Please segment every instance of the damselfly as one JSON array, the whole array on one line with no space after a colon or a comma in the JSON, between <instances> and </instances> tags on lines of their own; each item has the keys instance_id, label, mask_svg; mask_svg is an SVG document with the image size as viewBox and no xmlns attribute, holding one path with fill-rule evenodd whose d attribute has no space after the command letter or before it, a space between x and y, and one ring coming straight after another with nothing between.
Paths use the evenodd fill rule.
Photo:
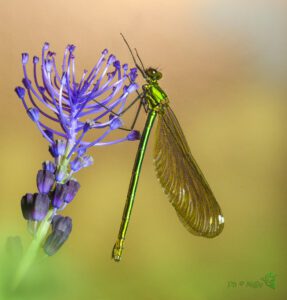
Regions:
<instances>
[{"instance_id":1,"label":"damselfly","mask_svg":"<svg viewBox=\"0 0 287 300\"><path fill-rule=\"evenodd\" d=\"M112 258L116 261L120 261L122 255L123 247L134 201L143 160L150 134L156 118L158 119L154 151L154 163L157 176L170 202L174 207L179 218L188 231L195 235L210 238L214 237L220 234L224 226L224 219L220 207L215 198L206 180L192 155L183 132L175 115L169 105L169 99L163 89L159 86L158 82L162 77L161 72L154 68L145 68L136 50L138 63L129 45L123 35L122 36L125 42L128 47L137 68L145 79L146 83L142 86L143 92L139 97L146 108L147 114L147 119L140 140L130 182L128 193L118 237L112 252Z\"/></svg>"}]
</instances>

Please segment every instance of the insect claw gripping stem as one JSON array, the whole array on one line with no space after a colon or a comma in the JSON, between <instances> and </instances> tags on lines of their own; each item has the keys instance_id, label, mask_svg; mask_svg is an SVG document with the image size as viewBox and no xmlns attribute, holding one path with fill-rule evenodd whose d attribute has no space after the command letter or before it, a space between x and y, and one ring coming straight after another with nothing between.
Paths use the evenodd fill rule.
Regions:
<instances>
[{"instance_id":1,"label":"insect claw gripping stem","mask_svg":"<svg viewBox=\"0 0 287 300\"><path fill-rule=\"evenodd\" d=\"M124 247L123 248L124 239L117 239L117 240L113 248L112 255L112 259L116 262L120 262L122 254Z\"/></svg>"}]
</instances>

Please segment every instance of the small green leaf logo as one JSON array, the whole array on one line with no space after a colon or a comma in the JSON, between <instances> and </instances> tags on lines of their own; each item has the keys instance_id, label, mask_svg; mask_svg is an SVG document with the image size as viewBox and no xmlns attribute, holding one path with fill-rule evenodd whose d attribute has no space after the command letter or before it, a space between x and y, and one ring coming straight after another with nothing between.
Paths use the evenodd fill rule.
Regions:
<instances>
[{"instance_id":1,"label":"small green leaf logo","mask_svg":"<svg viewBox=\"0 0 287 300\"><path fill-rule=\"evenodd\" d=\"M264 277L261 278L261 279L265 284L267 286L273 289L275 289L276 285L276 276L273 272L270 272L266 273Z\"/></svg>"}]
</instances>

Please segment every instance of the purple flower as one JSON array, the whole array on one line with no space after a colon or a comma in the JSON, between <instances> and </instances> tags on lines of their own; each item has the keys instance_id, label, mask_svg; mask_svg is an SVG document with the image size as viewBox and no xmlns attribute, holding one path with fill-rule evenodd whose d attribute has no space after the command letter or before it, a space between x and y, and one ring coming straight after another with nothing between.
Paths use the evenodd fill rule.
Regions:
<instances>
[{"instance_id":1,"label":"purple flower","mask_svg":"<svg viewBox=\"0 0 287 300\"><path fill-rule=\"evenodd\" d=\"M133 130L128 134L127 139L130 141L139 140L140 138L140 132L136 130Z\"/></svg>"},{"instance_id":2,"label":"purple flower","mask_svg":"<svg viewBox=\"0 0 287 300\"><path fill-rule=\"evenodd\" d=\"M54 173L56 169L56 165L52 162L50 161L46 161L42 163L43 170L50 171L48 172Z\"/></svg>"},{"instance_id":3,"label":"purple flower","mask_svg":"<svg viewBox=\"0 0 287 300\"><path fill-rule=\"evenodd\" d=\"M58 157L65 154L66 148L66 141L61 139L57 139L49 148L49 150L52 156L54 157Z\"/></svg>"},{"instance_id":4,"label":"purple flower","mask_svg":"<svg viewBox=\"0 0 287 300\"><path fill-rule=\"evenodd\" d=\"M68 191L67 185L65 184L63 184L57 183L52 199L52 205L53 207L58 209L61 208L64 203L65 198Z\"/></svg>"},{"instance_id":5,"label":"purple flower","mask_svg":"<svg viewBox=\"0 0 287 300\"><path fill-rule=\"evenodd\" d=\"M38 122L40 113L39 114L39 110L36 108L29 108L27 111L27 113L33 122Z\"/></svg>"},{"instance_id":6,"label":"purple flower","mask_svg":"<svg viewBox=\"0 0 287 300\"><path fill-rule=\"evenodd\" d=\"M74 180L69 180L66 184L66 195L64 201L66 203L70 203L74 198L80 187L80 185L77 181L73 179Z\"/></svg>"},{"instance_id":7,"label":"purple flower","mask_svg":"<svg viewBox=\"0 0 287 300\"><path fill-rule=\"evenodd\" d=\"M87 155L77 156L72 162L71 160L70 165L72 171L73 169L73 172L77 172L81 169L89 166L93 164L93 158L91 156Z\"/></svg>"},{"instance_id":8,"label":"purple flower","mask_svg":"<svg viewBox=\"0 0 287 300\"><path fill-rule=\"evenodd\" d=\"M45 170L39 170L37 176L37 185L39 192L45 194L49 193L51 189L54 184L55 180L55 175L49 171Z\"/></svg>"},{"instance_id":9,"label":"purple flower","mask_svg":"<svg viewBox=\"0 0 287 300\"><path fill-rule=\"evenodd\" d=\"M36 181L39 193L22 196L21 205L23 216L26 220L41 222L35 228L35 237L41 236L43 242L48 233L50 223L52 218L52 231L44 244L44 251L49 255L55 254L68 237L72 228L72 222L70 218L56 215L61 211L74 199L80 187L79 182L71 177L81 169L90 166L93 162L93 158L87 153L90 147L111 145L126 141L133 141L139 138L139 132L132 131L115 140L109 138L110 133L116 130L122 130L123 125L122 116L128 101L133 101L135 97L129 99L130 94L134 94L138 87L136 82L137 74L135 67L129 70L127 64L121 64L114 54L109 55L107 49L103 50L98 61L90 71L84 70L81 76L76 76L75 46L71 44L67 46L60 64L56 62L56 54L49 50L49 42L43 45L41 57L34 56L32 62L32 78L28 75L29 53L22 53L22 64L24 76L22 80L23 86L16 87L15 91L30 118L37 127L42 135L49 143L49 151L54 161L45 161L42 165L43 169L38 172ZM40 234L36 235L39 228Z\"/></svg>"},{"instance_id":10,"label":"purple flower","mask_svg":"<svg viewBox=\"0 0 287 300\"><path fill-rule=\"evenodd\" d=\"M23 216L26 220L40 221L44 219L48 212L50 203L50 200L47 194L36 193L34 194L27 194L23 196L21 201L21 205Z\"/></svg>"},{"instance_id":11,"label":"purple flower","mask_svg":"<svg viewBox=\"0 0 287 300\"><path fill-rule=\"evenodd\" d=\"M137 75L135 67L129 70L127 64L121 65L120 61L112 54L108 56L108 49L103 50L99 59L90 72L84 71L80 80L76 80L75 46L70 44L66 47L60 69L56 64L56 53L49 51L49 43L45 43L42 49L42 54L40 60L38 56L33 57L33 82L29 77L27 68L29 57L28 53L22 53L22 63L24 76L23 80L24 88L18 86L15 90L30 117L36 124L42 135L50 143L50 152L54 158L65 155L57 164L67 165L75 153L77 157L76 160L81 158L80 153L85 153L90 147L115 144L132 139L127 136L113 141L104 141L112 130L117 129L122 126L121 113L123 111L129 95L135 92L138 86L135 82ZM65 181L69 176L69 169L59 171L57 177ZM88 131L93 131L94 140L90 140L85 136ZM71 170L74 172L82 167L82 165ZM89 165L91 160L84 165ZM37 68L40 63L40 69ZM101 131L96 129L105 129Z\"/></svg>"},{"instance_id":12,"label":"purple flower","mask_svg":"<svg viewBox=\"0 0 287 300\"><path fill-rule=\"evenodd\" d=\"M52 224L52 232L48 237L43 247L46 254L50 256L54 255L61 247L68 238L72 229L72 222L71 218L58 215L53 217Z\"/></svg>"},{"instance_id":13,"label":"purple flower","mask_svg":"<svg viewBox=\"0 0 287 300\"><path fill-rule=\"evenodd\" d=\"M16 93L21 100L23 100L25 95L25 89L22 87L16 87L15 90Z\"/></svg>"},{"instance_id":14,"label":"purple flower","mask_svg":"<svg viewBox=\"0 0 287 300\"><path fill-rule=\"evenodd\" d=\"M122 126L123 124L120 118L116 117L115 117L111 115L111 119L110 117L111 121L110 128L113 130L115 130Z\"/></svg>"},{"instance_id":15,"label":"purple flower","mask_svg":"<svg viewBox=\"0 0 287 300\"><path fill-rule=\"evenodd\" d=\"M27 64L29 58L29 54L27 53L22 53L22 62L23 64Z\"/></svg>"}]
</instances>

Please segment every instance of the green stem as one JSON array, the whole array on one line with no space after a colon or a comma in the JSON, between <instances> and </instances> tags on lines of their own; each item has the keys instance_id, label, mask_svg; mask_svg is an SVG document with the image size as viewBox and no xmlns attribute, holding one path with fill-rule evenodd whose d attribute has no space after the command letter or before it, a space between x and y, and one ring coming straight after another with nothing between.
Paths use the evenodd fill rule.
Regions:
<instances>
[{"instance_id":1,"label":"green stem","mask_svg":"<svg viewBox=\"0 0 287 300\"><path fill-rule=\"evenodd\" d=\"M26 252L23 257L19 265L12 283L12 289L16 289L23 279L27 273L29 269L33 263L37 255L39 249L42 244L42 243L48 232L51 222L51 217L53 213L53 209L51 209L48 213L43 221L41 221L41 224L38 229L34 238Z\"/></svg>"}]
</instances>

